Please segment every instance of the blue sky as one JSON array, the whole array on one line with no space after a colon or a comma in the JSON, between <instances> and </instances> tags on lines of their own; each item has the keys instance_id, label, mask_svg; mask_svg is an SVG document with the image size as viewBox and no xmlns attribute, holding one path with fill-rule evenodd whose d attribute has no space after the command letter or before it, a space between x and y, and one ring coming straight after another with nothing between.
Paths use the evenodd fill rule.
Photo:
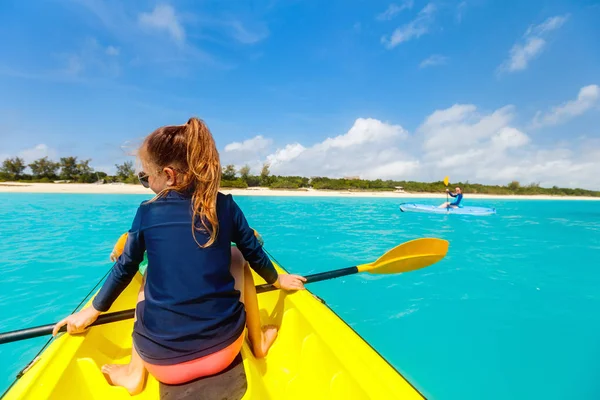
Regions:
<instances>
[{"instance_id":1,"label":"blue sky","mask_svg":"<svg viewBox=\"0 0 600 400\"><path fill-rule=\"evenodd\" d=\"M596 1L429 1L411 0L385 1L147 1L49 0L36 2L2 1L0 12L0 157L19 155L27 157L76 155L93 159L92 165L105 170L126 159L121 145L139 139L161 125L184 123L191 114L205 119L214 134L224 162L257 166L269 160L275 173L336 176L359 175L367 178L436 179L450 174L451 179L503 184L514 179L546 185L582 186L600 189L600 47L600 3Z\"/></svg>"}]
</instances>

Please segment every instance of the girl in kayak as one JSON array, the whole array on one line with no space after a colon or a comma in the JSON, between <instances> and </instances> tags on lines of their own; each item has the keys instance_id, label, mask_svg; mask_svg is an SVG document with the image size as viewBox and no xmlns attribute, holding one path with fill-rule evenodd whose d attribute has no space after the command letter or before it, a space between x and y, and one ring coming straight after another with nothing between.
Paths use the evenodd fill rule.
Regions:
<instances>
[{"instance_id":1,"label":"girl in kayak","mask_svg":"<svg viewBox=\"0 0 600 400\"><path fill-rule=\"evenodd\" d=\"M158 194L151 200L142 203L138 209L127 237L123 252L118 258L109 276L90 306L60 321L54 328L54 336L64 324L70 334L83 332L103 312L107 311L136 274L146 251L148 262L145 281L138 295L131 361L126 365L104 365L102 370L112 384L125 387L131 394L139 393L143 388L147 369L157 380L167 384L179 384L220 372L230 365L241 349L246 327L253 352L257 358L264 357L277 336L277 327L261 327L257 296L249 266L267 282L287 291L303 289L304 277L278 273L263 249L241 210L230 195L219 193L221 170L219 158L213 137L204 122L192 117L185 125L161 127L146 137L138 153L144 170L138 174L141 183ZM232 250L230 243L235 243L240 252Z\"/></svg>"},{"instance_id":2,"label":"girl in kayak","mask_svg":"<svg viewBox=\"0 0 600 400\"><path fill-rule=\"evenodd\" d=\"M446 192L452 197L457 199L453 202L444 202L441 206L440 204L439 208L457 208L459 207L463 197L462 191L460 187L456 187L455 189L455 193L450 192L447 188Z\"/></svg>"}]
</instances>

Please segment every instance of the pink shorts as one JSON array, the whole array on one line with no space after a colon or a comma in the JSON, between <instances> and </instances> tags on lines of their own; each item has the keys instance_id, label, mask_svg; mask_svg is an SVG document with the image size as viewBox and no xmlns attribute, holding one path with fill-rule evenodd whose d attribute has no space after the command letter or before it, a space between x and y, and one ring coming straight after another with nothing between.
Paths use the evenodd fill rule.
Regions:
<instances>
[{"instance_id":1,"label":"pink shorts","mask_svg":"<svg viewBox=\"0 0 600 400\"><path fill-rule=\"evenodd\" d=\"M245 336L243 332L242 334L236 341L225 348L213 353L197 359L174 365L159 365L149 364L144 361L144 365L151 375L152 375L159 381L166 384L182 384L199 378L216 374L227 368L234 360L241 350Z\"/></svg>"}]
</instances>

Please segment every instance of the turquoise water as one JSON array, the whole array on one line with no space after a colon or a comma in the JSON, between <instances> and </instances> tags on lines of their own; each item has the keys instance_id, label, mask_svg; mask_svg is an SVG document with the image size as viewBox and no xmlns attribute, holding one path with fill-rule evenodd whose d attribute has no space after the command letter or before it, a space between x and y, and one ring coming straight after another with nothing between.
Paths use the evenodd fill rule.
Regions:
<instances>
[{"instance_id":1,"label":"turquoise water","mask_svg":"<svg viewBox=\"0 0 600 400\"><path fill-rule=\"evenodd\" d=\"M311 289L321 297L430 399L595 399L600 398L597 362L600 352L600 202L570 201L468 201L469 205L498 208L497 216L481 217L399 213L399 200L383 199L237 197L250 222L265 238L267 249L290 271L306 274L368 262L402 241L428 236L449 239L450 252L444 261L422 270L395 276L357 275L311 285ZM138 203L148 196L21 194L0 194L0 332L52 322L70 312L111 265L107 257L118 236L128 228ZM0 346L0 389L7 387L15 373L31 360L45 339L36 339ZM415 200L436 205L438 200Z\"/></svg>"}]
</instances>

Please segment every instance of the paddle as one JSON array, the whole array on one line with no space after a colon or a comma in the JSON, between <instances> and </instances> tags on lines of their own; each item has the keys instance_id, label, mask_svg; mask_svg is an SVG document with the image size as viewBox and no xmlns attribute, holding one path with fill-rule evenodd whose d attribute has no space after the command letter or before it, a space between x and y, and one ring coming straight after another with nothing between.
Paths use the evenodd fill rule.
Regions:
<instances>
[{"instance_id":1,"label":"paddle","mask_svg":"<svg viewBox=\"0 0 600 400\"><path fill-rule=\"evenodd\" d=\"M448 251L449 243L445 240L433 238L422 238L403 243L388 251L374 262L305 276L307 280L305 283L312 283L336 278L362 272L368 272L372 274L393 274L407 272L426 267L435 263L444 258ZM0 344L23 340L52 334L55 323L36 327L2 333L0 333ZM135 310L131 309L100 315L90 327L133 318ZM262 293L278 289L270 284L256 285L256 293ZM61 328L60 332L66 332L66 326Z\"/></svg>"},{"instance_id":2,"label":"paddle","mask_svg":"<svg viewBox=\"0 0 600 400\"><path fill-rule=\"evenodd\" d=\"M446 176L443 181L443 182L446 187L447 190L449 183L449 176ZM446 203L450 202L449 201L448 195L448 191L446 191L447 198L447 202Z\"/></svg>"},{"instance_id":3,"label":"paddle","mask_svg":"<svg viewBox=\"0 0 600 400\"><path fill-rule=\"evenodd\" d=\"M368 272L372 274L393 274L407 272L426 267L435 263L444 258L448 250L449 243L445 240L433 238L422 238L403 243L388 251L374 262L305 276L307 280L305 283L313 283L362 272ZM261 293L277 289L272 284L264 284L256 286L257 293Z\"/></svg>"}]
</instances>

